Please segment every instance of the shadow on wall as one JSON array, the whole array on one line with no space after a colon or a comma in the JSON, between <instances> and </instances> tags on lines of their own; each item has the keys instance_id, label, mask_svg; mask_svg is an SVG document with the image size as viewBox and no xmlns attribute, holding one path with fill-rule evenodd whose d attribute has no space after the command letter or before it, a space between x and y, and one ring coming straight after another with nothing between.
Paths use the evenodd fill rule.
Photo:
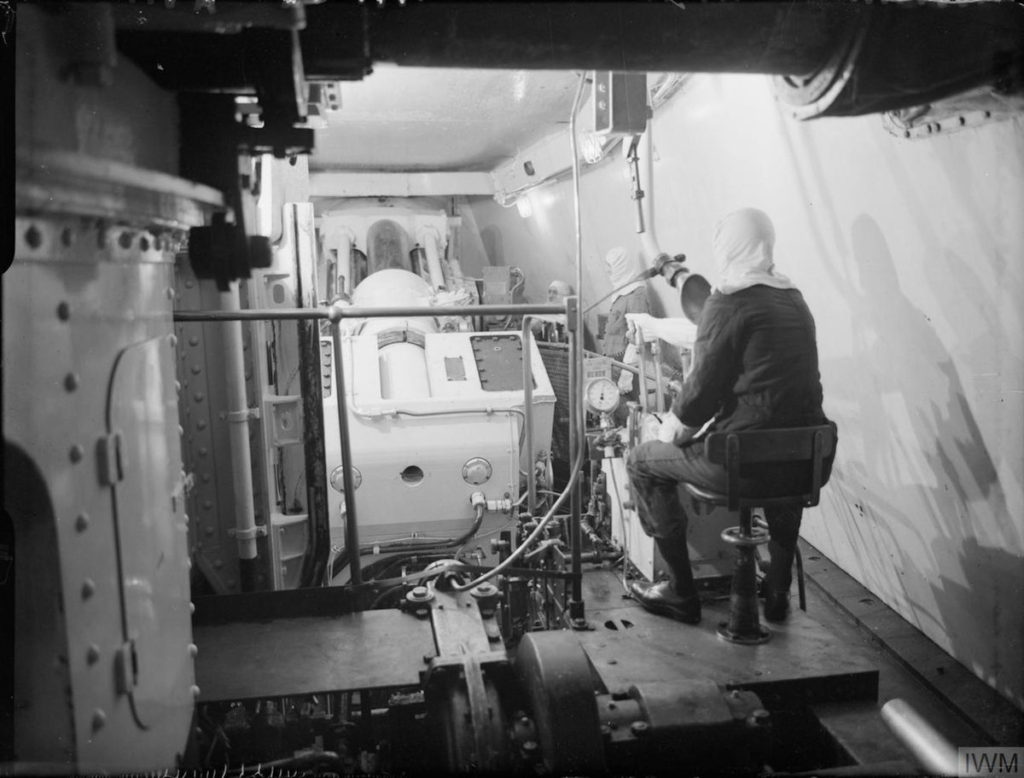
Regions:
<instances>
[{"instance_id":1,"label":"shadow on wall","mask_svg":"<svg viewBox=\"0 0 1024 778\"><path fill-rule=\"evenodd\" d=\"M1018 707L1024 708L1024 693L1018 658L1024 655L1024 636L1020 619L1012 617L1020 612L1020 604L1024 596L1024 566L1019 556L1001 548L979 545L975 538L967 538L962 543L957 558L963 577L963 583L942 575L933 587L947 624L959 625L970 634L951 636L954 647L969 644L974 661L961 657L965 664L988 684L1013 700ZM1024 730L1005 732L1006 743L1021 743ZM965 626L976 623L981 618L986 620L984 628ZM934 547L942 541L937 539L932 549L941 554L945 550Z\"/></svg>"},{"instance_id":2,"label":"shadow on wall","mask_svg":"<svg viewBox=\"0 0 1024 778\"><path fill-rule=\"evenodd\" d=\"M947 639L950 652L988 680L997 675L1000 690L1020 701L1022 681L1019 653L1020 614L1013 595L1020 596L1021 559L1005 552L996 560L992 549L979 546L976 533L982 526L988 538L998 533L1003 544L1016 549L1015 531L1007 514L1006 497L968 401L955 362L928 317L904 295L886 238L873 218L863 214L853 222L850 241L862 292L848 297L855 323L853 365L844 369L868 371L869 384L857 399L865 449L863 463L847 463L846 474L862 482L861 497L851 493L849 530L860 536L849 539L871 556L864 565L876 567L868 579L891 586L898 579L903 594L889 592L913 612L906 615L926 632L936 631ZM898 576L884 569L889 556Z\"/></svg>"},{"instance_id":3,"label":"shadow on wall","mask_svg":"<svg viewBox=\"0 0 1024 778\"><path fill-rule=\"evenodd\" d=\"M501 266L505 264L503 240L503 236L499 228L492 225L483 228L480 232L480 238L490 266Z\"/></svg>"}]
</instances>

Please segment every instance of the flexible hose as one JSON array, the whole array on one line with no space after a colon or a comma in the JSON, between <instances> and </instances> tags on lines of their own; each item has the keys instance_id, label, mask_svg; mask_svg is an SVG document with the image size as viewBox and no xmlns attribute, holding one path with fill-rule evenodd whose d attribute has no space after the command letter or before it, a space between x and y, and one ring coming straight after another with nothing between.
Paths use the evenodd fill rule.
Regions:
<instances>
[{"instance_id":1,"label":"flexible hose","mask_svg":"<svg viewBox=\"0 0 1024 778\"><path fill-rule=\"evenodd\" d=\"M554 517L557 510L571 493L578 480L582 461L583 449L581 448L578 453L572 470L572 474L568 483L553 505L526 539L503 561L493 568L467 584L454 586L455 591L464 591L475 587L501 573L523 554L528 547L533 544Z\"/></svg>"}]
</instances>

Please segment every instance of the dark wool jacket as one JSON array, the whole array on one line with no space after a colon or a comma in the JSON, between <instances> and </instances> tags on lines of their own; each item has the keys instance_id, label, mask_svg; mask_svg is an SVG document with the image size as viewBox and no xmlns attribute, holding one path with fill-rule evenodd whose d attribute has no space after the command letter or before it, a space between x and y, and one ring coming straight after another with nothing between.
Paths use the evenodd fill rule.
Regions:
<instances>
[{"instance_id":1,"label":"dark wool jacket","mask_svg":"<svg viewBox=\"0 0 1024 778\"><path fill-rule=\"evenodd\" d=\"M825 423L817 352L814 320L800 292L795 289L778 289L762 285L755 285L728 295L715 292L707 300L699 321L692 369L671 408L684 424L691 427L700 427L715 416L709 431L722 431L809 426Z\"/></svg>"}]
</instances>

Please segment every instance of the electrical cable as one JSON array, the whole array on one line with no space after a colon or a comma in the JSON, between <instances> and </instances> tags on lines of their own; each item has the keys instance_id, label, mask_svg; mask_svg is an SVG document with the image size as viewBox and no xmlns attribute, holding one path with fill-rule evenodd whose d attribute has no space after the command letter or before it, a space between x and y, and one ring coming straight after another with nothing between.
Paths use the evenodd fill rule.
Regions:
<instances>
[{"instance_id":1,"label":"electrical cable","mask_svg":"<svg viewBox=\"0 0 1024 778\"><path fill-rule=\"evenodd\" d=\"M465 591L473 588L499 574L512 565L513 561L517 560L529 546L533 544L554 517L556 511L570 494L578 480L583 457L583 449L581 448L578 453L572 470L572 474L566 487L547 513L530 534L509 556L495 567L467 584L454 586L455 591Z\"/></svg>"}]
</instances>

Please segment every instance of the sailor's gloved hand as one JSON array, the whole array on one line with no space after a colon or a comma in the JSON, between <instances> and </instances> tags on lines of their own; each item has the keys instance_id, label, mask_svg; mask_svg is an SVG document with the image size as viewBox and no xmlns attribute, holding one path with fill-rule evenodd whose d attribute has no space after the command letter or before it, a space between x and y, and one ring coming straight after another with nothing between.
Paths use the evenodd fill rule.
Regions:
<instances>
[{"instance_id":1,"label":"sailor's gloved hand","mask_svg":"<svg viewBox=\"0 0 1024 778\"><path fill-rule=\"evenodd\" d=\"M700 429L684 425L674 413L670 411L664 415L658 433L658 440L665 442L672 443L677 446L681 446L692 438Z\"/></svg>"},{"instance_id":2,"label":"sailor's gloved hand","mask_svg":"<svg viewBox=\"0 0 1024 778\"><path fill-rule=\"evenodd\" d=\"M632 391L634 382L634 377L633 373L627 370L621 370L618 379L618 387L621 394L627 394Z\"/></svg>"}]
</instances>

